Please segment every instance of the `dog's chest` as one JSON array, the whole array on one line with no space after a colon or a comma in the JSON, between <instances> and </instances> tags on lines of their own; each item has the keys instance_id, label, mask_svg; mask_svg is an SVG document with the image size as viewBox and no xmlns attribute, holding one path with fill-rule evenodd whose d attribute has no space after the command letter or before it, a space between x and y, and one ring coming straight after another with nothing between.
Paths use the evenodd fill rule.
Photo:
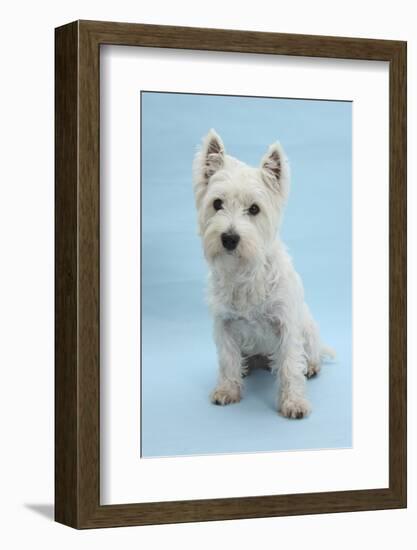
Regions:
<instances>
[{"instance_id":1,"label":"dog's chest","mask_svg":"<svg viewBox=\"0 0 417 550\"><path fill-rule=\"evenodd\" d=\"M230 286L226 285L225 287L212 288L212 305L215 315L228 322L231 329L243 352L249 354L266 354L273 353L276 348L279 337L278 329L279 323L277 317L279 309L279 305L272 302L265 287L240 285Z\"/></svg>"},{"instance_id":2,"label":"dog's chest","mask_svg":"<svg viewBox=\"0 0 417 550\"><path fill-rule=\"evenodd\" d=\"M237 276L229 275L231 276L214 277L210 280L209 291L209 296L212 308L214 313L237 318L245 318L249 320L256 320L264 314L268 292L268 286L263 277L253 277L247 280L238 275Z\"/></svg>"},{"instance_id":3,"label":"dog's chest","mask_svg":"<svg viewBox=\"0 0 417 550\"><path fill-rule=\"evenodd\" d=\"M273 324L269 318L265 317L261 317L257 319L251 319L239 318L232 320L230 326L236 340L238 342L243 353L249 355L253 355L257 354L266 355L273 353L276 349L279 342L279 335L277 331L277 326Z\"/></svg>"}]
</instances>

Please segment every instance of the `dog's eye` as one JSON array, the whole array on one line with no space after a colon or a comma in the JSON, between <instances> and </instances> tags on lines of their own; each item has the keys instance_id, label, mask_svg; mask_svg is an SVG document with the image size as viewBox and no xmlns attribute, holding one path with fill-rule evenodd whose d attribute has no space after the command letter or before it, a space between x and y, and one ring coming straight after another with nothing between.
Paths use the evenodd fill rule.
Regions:
<instances>
[{"instance_id":1,"label":"dog's eye","mask_svg":"<svg viewBox=\"0 0 417 550\"><path fill-rule=\"evenodd\" d=\"M256 204L252 204L248 210L249 214L253 215L253 216L257 215L260 211L260 209L258 205Z\"/></svg>"},{"instance_id":2,"label":"dog's eye","mask_svg":"<svg viewBox=\"0 0 417 550\"><path fill-rule=\"evenodd\" d=\"M220 199L215 199L213 203L213 208L217 211L223 208L223 201Z\"/></svg>"}]
</instances>

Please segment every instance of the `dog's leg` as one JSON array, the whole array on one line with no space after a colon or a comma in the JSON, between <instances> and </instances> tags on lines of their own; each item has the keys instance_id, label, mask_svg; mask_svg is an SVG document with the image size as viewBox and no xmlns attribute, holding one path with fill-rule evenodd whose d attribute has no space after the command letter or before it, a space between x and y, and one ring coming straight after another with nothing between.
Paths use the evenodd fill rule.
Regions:
<instances>
[{"instance_id":1,"label":"dog's leg","mask_svg":"<svg viewBox=\"0 0 417 550\"><path fill-rule=\"evenodd\" d=\"M299 335L294 327L290 327L280 324L279 330L280 338L280 344L276 354L276 364L274 370L276 369L278 374L279 382L278 409L282 415L291 418L302 418L310 414L311 408L309 403L305 396L306 385L305 376L306 365L302 338L301 334Z\"/></svg>"},{"instance_id":2,"label":"dog's leg","mask_svg":"<svg viewBox=\"0 0 417 550\"><path fill-rule=\"evenodd\" d=\"M321 349L319 331L318 327L311 314L307 304L304 303L303 308L304 309L303 316L303 325L304 347L307 358L307 366L306 375L308 379L316 375L320 371L321 365L321 360L320 351Z\"/></svg>"},{"instance_id":3,"label":"dog's leg","mask_svg":"<svg viewBox=\"0 0 417 550\"><path fill-rule=\"evenodd\" d=\"M231 321L226 321L219 319L215 319L215 338L219 361L219 377L217 385L211 396L211 401L216 404L223 405L239 402L241 398L242 384L242 358L240 349L233 335L231 328Z\"/></svg>"}]
</instances>

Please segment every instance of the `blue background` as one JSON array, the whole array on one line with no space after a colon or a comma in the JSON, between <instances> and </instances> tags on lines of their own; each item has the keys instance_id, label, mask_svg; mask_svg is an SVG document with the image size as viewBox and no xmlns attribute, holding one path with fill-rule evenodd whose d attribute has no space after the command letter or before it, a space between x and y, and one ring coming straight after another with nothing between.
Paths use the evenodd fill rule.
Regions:
<instances>
[{"instance_id":1,"label":"blue background","mask_svg":"<svg viewBox=\"0 0 417 550\"><path fill-rule=\"evenodd\" d=\"M142 363L142 457L349 447L352 441L351 316L351 150L352 104L347 102L141 92L142 129ZM292 172L291 192L281 232L304 283L306 298L319 325L324 342L336 349L337 361L325 365L319 376L307 382L307 390L314 410L307 419L289 420L278 415L275 409L275 387L271 373L258 370L247 378L245 397L240 403L224 407L212 405L208 397L217 380L217 362L212 333L212 323L205 301L207 270L198 235L193 193L191 169L196 147L212 126L222 136L227 152L249 164L258 165L269 144L277 140L281 142L289 158Z\"/></svg>"}]
</instances>

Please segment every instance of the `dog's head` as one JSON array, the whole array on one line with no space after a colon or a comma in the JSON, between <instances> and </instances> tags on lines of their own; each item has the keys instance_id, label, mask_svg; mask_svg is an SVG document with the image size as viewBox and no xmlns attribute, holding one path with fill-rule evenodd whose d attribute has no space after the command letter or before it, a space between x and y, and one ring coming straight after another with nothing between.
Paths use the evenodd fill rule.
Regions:
<instances>
[{"instance_id":1,"label":"dog's head","mask_svg":"<svg viewBox=\"0 0 417 550\"><path fill-rule=\"evenodd\" d=\"M251 167L226 154L222 140L214 130L210 130L204 139L201 149L196 155L193 169L195 198L198 214L199 232L202 238L205 256L210 263L222 261L231 262L242 261L252 263L263 259L268 248L274 240L289 190L289 166L283 150L279 143L272 144L267 151L258 168Z\"/></svg>"}]
</instances>

